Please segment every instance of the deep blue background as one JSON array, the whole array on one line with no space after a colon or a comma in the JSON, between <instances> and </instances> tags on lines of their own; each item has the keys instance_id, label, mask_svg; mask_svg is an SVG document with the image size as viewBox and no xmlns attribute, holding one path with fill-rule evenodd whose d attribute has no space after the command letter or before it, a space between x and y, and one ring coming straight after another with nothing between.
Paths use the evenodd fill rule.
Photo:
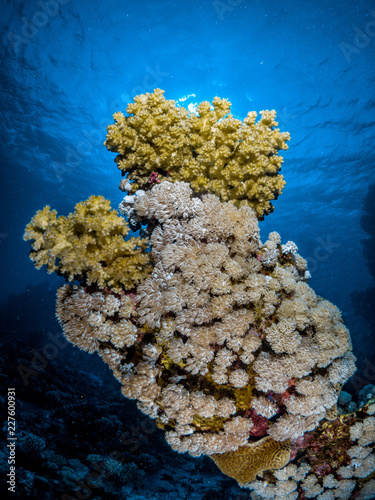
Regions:
<instances>
[{"instance_id":1,"label":"deep blue background","mask_svg":"<svg viewBox=\"0 0 375 500\"><path fill-rule=\"evenodd\" d=\"M116 208L123 194L118 190L120 174L113 162L114 156L102 144L113 113L126 107L133 96L159 87L166 90L165 98L177 100L193 94L184 104L211 100L217 95L231 100L233 115L242 119L251 110L276 109L281 130L290 132L291 138L282 171L287 183L283 193L275 203L275 210L261 225L262 239L272 230L280 231L283 241L295 240L302 255L309 260L312 277L309 283L319 294L338 304L352 333L353 340L367 383L375 381L373 327L367 318L355 312L351 293L360 291L370 310L374 299L368 289L375 285L360 241L371 236L360 227L368 188L375 182L374 153L375 112L375 2L369 0L349 1L318 1L195 0L167 1L73 0L47 1L3 0L0 21L2 25L1 68L1 218L0 223L1 303L9 308L3 328L11 339L20 324L25 329L43 319L50 329L59 330L50 309L60 279L35 270L28 258L29 245L22 241L24 227L37 209L49 204L61 214L67 214L75 204L93 194L104 194ZM38 300L37 292L45 303L51 323L33 309ZM373 198L368 197L368 206L373 207Z\"/></svg>"}]
</instances>

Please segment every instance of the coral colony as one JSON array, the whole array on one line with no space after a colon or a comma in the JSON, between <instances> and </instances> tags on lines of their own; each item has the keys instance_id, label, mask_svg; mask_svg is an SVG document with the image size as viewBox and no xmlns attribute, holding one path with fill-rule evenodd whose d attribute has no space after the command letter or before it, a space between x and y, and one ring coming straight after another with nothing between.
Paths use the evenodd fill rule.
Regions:
<instances>
[{"instance_id":1,"label":"coral colony","mask_svg":"<svg viewBox=\"0 0 375 500\"><path fill-rule=\"evenodd\" d=\"M137 401L138 408L164 430L167 442L174 450L195 456L208 455L226 475L236 479L240 486L250 489L252 499L371 499L375 494L375 451L375 404L373 399L354 413L339 415L336 407L341 388L356 370L349 332L336 305L317 295L307 283L309 275L306 262L292 241L282 242L279 234L273 231L265 242L260 241L259 222L274 209L271 203L282 192L285 182L279 172L283 161L277 151L287 149L288 133L278 131L275 111L263 111L259 120L253 111L241 122L230 114L230 102L219 98L199 104L196 115L164 98L164 91L159 90L137 96L127 109L127 116L116 112L105 143L109 150L119 153L115 160L124 177L119 187L127 193L117 213L102 196L94 196L76 205L74 213L60 217L48 206L37 212L26 228L24 239L32 242L31 258L38 269L46 264L48 270L80 284L65 284L57 291L57 317L68 340L89 353L97 352L121 383L124 396ZM124 240L130 230L140 230L140 236Z\"/></svg>"}]
</instances>

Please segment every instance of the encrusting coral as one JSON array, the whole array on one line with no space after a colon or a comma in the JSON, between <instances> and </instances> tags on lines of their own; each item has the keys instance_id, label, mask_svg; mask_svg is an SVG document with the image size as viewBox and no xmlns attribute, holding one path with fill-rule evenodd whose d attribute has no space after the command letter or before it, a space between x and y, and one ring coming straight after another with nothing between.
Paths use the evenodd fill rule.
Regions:
<instances>
[{"instance_id":1,"label":"encrusting coral","mask_svg":"<svg viewBox=\"0 0 375 500\"><path fill-rule=\"evenodd\" d=\"M56 210L52 210L47 206L37 212L25 229L24 241L32 240L30 257L34 262L37 270L46 264L48 273L56 272L65 277L70 281L77 280L83 281L87 285L95 284L102 288L109 286L114 290L120 290L124 288L133 288L150 273L149 254L144 251L148 246L148 238L132 237L127 241L123 240L129 232L129 227L123 217L119 216L117 211L112 209L109 201L101 196L91 196L87 200L77 204L73 213L66 216L57 216Z\"/></svg>"},{"instance_id":2,"label":"encrusting coral","mask_svg":"<svg viewBox=\"0 0 375 500\"><path fill-rule=\"evenodd\" d=\"M292 458L294 462L278 470L269 470L262 474L258 474L258 479L243 486L251 490L250 496L251 500L271 499L276 500L297 500L315 498L322 500L347 500L351 499L366 500L373 500L375 496L375 480L373 476L375 471L375 420L373 416L375 412L375 401L373 400L353 413L342 415L332 422L322 421L316 429L295 441L292 448Z\"/></svg>"},{"instance_id":3,"label":"encrusting coral","mask_svg":"<svg viewBox=\"0 0 375 500\"><path fill-rule=\"evenodd\" d=\"M264 243L260 240L258 219L271 210L270 200L281 190L284 182L278 172L282 162L276 151L284 148L288 136L275 129L274 114L266 111L257 124L252 112L243 123L229 115L230 102L219 99L198 106L198 117L164 99L163 92L157 89L154 93L138 96L128 108L129 117L115 114L116 124L108 128L107 147L118 152L118 166L129 174L120 187L129 193L119 207L127 222L101 196L79 203L68 217L60 217L48 207L38 212L26 228L24 239L32 241L31 258L39 269L43 265L70 280L80 280L80 285L65 284L58 290L56 313L66 338L83 350L98 353L120 381L125 398L136 399L138 408L158 423L171 447L181 453L210 456L223 472L236 479L241 486L251 489L251 498L297 499L314 498L325 500L358 496L365 499L373 487L369 478L375 466L373 456L374 428L373 407L369 407L354 417L337 416L337 401L342 386L356 371L350 336L337 307L314 292L306 282L309 277L307 263L292 240L282 244L280 234L272 231ZM130 229L142 229L149 237L125 239ZM338 460L329 450L342 446Z\"/></svg>"},{"instance_id":4,"label":"encrusting coral","mask_svg":"<svg viewBox=\"0 0 375 500\"><path fill-rule=\"evenodd\" d=\"M243 446L234 452L214 455L210 457L225 474L236 479L240 485L246 485L252 482L256 479L257 474L270 469L279 469L286 465L290 459L290 442L277 442L268 436L254 443Z\"/></svg>"},{"instance_id":5,"label":"encrusting coral","mask_svg":"<svg viewBox=\"0 0 375 500\"><path fill-rule=\"evenodd\" d=\"M119 169L128 174L127 179L134 181L130 186L133 192L140 188L149 188L151 175L156 173L159 181L187 181L196 193L209 192L215 194L223 201L229 201L238 206L251 206L259 219L273 210L272 202L281 192L286 182L279 173L283 160L281 156L277 154L280 149L287 149L286 141L290 139L289 133L278 131L275 111L262 111L260 120L256 122L257 112L250 112L243 121L234 118L230 112L231 104L228 100L216 97L210 106L210 102L203 102L198 105L196 114L188 112L185 108L176 106L174 101L165 99L163 90L157 89L152 93L147 93L135 97L134 102L127 106L128 117L119 112L114 114L115 124L109 125L105 144L109 150L119 153L116 159Z\"/></svg>"}]
</instances>

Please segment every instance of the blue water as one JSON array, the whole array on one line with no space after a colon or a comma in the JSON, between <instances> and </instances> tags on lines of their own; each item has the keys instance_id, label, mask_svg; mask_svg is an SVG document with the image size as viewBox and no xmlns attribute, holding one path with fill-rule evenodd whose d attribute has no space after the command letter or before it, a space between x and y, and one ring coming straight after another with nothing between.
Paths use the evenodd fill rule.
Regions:
<instances>
[{"instance_id":1,"label":"blue water","mask_svg":"<svg viewBox=\"0 0 375 500\"><path fill-rule=\"evenodd\" d=\"M35 270L28 258L29 245L22 241L23 229L36 210L48 204L66 215L75 204L93 194L105 195L116 208L123 195L118 189L120 177L113 157L102 144L113 113L124 108L138 94L162 87L168 100L189 96L184 105L213 99L216 95L230 99L234 116L243 119L249 110L276 109L281 130L290 132L291 138L282 171L287 183L284 191L275 204L275 211L260 224L263 240L272 229L280 232L283 240L295 240L301 254L308 259L312 277L309 283L318 293L335 303L341 310L352 335L354 350L360 361L358 375L364 383L375 383L374 309L375 243L374 213L375 153L375 3L370 0L265 2L252 0L165 1L75 0L3 0L1 18L1 208L0 231L2 338L12 344L14 338L24 338L26 345L48 331L60 332L53 316L54 293L61 279Z\"/></svg>"}]
</instances>

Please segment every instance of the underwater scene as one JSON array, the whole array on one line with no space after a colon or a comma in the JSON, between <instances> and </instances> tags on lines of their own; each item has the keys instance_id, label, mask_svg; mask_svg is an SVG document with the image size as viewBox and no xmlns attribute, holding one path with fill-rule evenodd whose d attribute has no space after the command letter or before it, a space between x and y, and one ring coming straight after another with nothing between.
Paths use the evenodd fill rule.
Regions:
<instances>
[{"instance_id":1,"label":"underwater scene","mask_svg":"<svg viewBox=\"0 0 375 500\"><path fill-rule=\"evenodd\" d=\"M371 1L150 0L1 0L1 75L0 348L1 408L0 499L75 500L374 500L375 492L375 3Z\"/></svg>"}]
</instances>

